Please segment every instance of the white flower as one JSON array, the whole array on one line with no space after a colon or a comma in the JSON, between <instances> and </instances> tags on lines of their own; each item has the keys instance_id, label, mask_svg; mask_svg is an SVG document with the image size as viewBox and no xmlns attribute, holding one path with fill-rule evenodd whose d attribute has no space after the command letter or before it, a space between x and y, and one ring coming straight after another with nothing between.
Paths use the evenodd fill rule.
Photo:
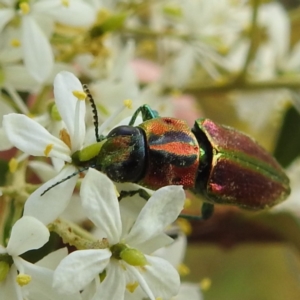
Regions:
<instances>
[{"instance_id":1,"label":"white flower","mask_svg":"<svg viewBox=\"0 0 300 300\"><path fill-rule=\"evenodd\" d=\"M160 258L148 255L161 246L162 242L168 243L170 238L163 233L164 228L176 219L183 207L185 195L181 186L168 186L156 191L143 208L132 227L128 230L126 224L122 224L118 200L115 194L113 183L104 175L94 169L90 169L83 180L81 190L82 204L86 214L96 226L103 230L103 241L108 242L108 247L104 249L91 249L75 251L63 260L56 270L54 276L54 286L64 293L72 293L85 288L92 283L96 283L96 292L93 299L124 299L125 289L139 285L143 290L145 295L152 300L157 298L168 299L177 294L180 282L178 273L168 262ZM100 283L99 274L105 274L105 278Z\"/></svg>"},{"instance_id":2,"label":"white flower","mask_svg":"<svg viewBox=\"0 0 300 300\"><path fill-rule=\"evenodd\" d=\"M261 41L253 59L249 67L249 72L255 80L264 80L271 79L277 76L279 69L287 69L289 63L286 61L289 49L290 23L287 11L282 6L279 2L271 2L259 6L258 11L257 23L258 27L262 29L266 37ZM239 72L244 65L246 57L249 50L250 39L240 38L230 50L230 52L227 56L229 66L231 71ZM243 27L249 26L250 22L250 18L248 18L247 23Z\"/></svg>"},{"instance_id":3,"label":"white flower","mask_svg":"<svg viewBox=\"0 0 300 300\"><path fill-rule=\"evenodd\" d=\"M21 286L31 283L32 277L25 270L30 264L21 258L20 255L30 250L38 249L44 245L49 239L49 230L41 222L34 218L29 216L24 216L16 222L12 228L11 234L6 248L0 245L0 260L2 264L7 263L8 268L6 276L1 275L4 277L2 282L0 282L0 299L22 299L22 293ZM33 265L32 267L33 272L36 270ZM1 268L1 269L3 273L3 268Z\"/></svg>"},{"instance_id":4,"label":"white flower","mask_svg":"<svg viewBox=\"0 0 300 300\"><path fill-rule=\"evenodd\" d=\"M4 7L0 9L0 35L2 30L6 30L6 27L13 18L20 18L20 28L19 28L21 40L20 41L23 60L28 72L39 82L45 81L48 77L53 67L54 61L54 55L49 40L53 31L55 22L59 22L71 26L88 26L94 21L96 12L87 4L80 0L66 1L54 0L50 1L46 0L38 1L21 1L16 5L16 1L3 1Z\"/></svg>"},{"instance_id":5,"label":"white flower","mask_svg":"<svg viewBox=\"0 0 300 300\"><path fill-rule=\"evenodd\" d=\"M82 300L79 292L72 295L64 295L60 294L57 290L53 288L53 276L54 270L62 259L67 256L68 252L67 248L63 248L51 253L46 256L41 260L34 264L31 264L27 262L24 262L24 268L27 274L31 275L31 283L23 287L22 290L25 299L32 300L42 299L43 300Z\"/></svg>"},{"instance_id":6,"label":"white flower","mask_svg":"<svg viewBox=\"0 0 300 300\"><path fill-rule=\"evenodd\" d=\"M203 299L200 288L199 284L190 283L186 282L181 284L179 292L177 296L172 299L173 300L187 300L185 299L194 300L201 300Z\"/></svg>"},{"instance_id":7,"label":"white flower","mask_svg":"<svg viewBox=\"0 0 300 300\"><path fill-rule=\"evenodd\" d=\"M291 163L291 164L287 169L286 171L289 178L290 179L291 193L287 200L275 206L271 211L276 213L282 211L289 212L294 215L298 218L300 217L300 205L299 201L300 193L300 187L299 183L300 173L300 160L299 158L295 160Z\"/></svg>"},{"instance_id":8,"label":"white flower","mask_svg":"<svg viewBox=\"0 0 300 300\"><path fill-rule=\"evenodd\" d=\"M139 88L137 80L133 70L130 65L130 60L132 60L135 48L134 42L130 41L122 48L119 47L119 51L114 55L112 62L112 68L107 75L106 79L96 81L89 86L93 92L94 98L97 104L98 105L104 107L104 111L106 111L105 117L112 114L120 105L119 104L122 100L126 99L130 99L134 102L139 99ZM100 109L100 116L103 115ZM110 99L108 104L107 99ZM112 45L116 47L118 45Z\"/></svg>"},{"instance_id":9,"label":"white flower","mask_svg":"<svg viewBox=\"0 0 300 300\"><path fill-rule=\"evenodd\" d=\"M67 163L72 161L71 155L76 151L81 149L85 138L85 103L84 99L79 99L76 93L83 93L82 85L78 79L72 74L68 72L61 72L56 77L54 83L54 91L57 108L64 122L66 129L61 129L61 139L52 135L43 127L37 122L22 114L9 114L3 117L3 126L7 136L12 144L27 154L37 156L44 156L61 160ZM45 224L49 223L58 217L58 216L67 206L75 186L78 176L75 176L51 190L41 198L42 192L60 180L74 173L76 169L73 165L68 165L60 171L58 175L43 185L32 194L25 203L24 214L34 216ZM53 199L57 199L56 203Z\"/></svg>"},{"instance_id":10,"label":"white flower","mask_svg":"<svg viewBox=\"0 0 300 300\"><path fill-rule=\"evenodd\" d=\"M242 26L250 11L249 6L245 5L244 1L233 1L223 0L201 1L188 0L186 1L168 1L154 6L153 15L153 27L160 30L164 30L169 27L174 28L176 32L184 36L184 38L173 37L167 35L160 39L161 48L167 52L171 53L173 58L167 62L164 72L164 81L168 84L172 84L180 88L186 84L190 78L196 66L200 64L209 76L216 80L220 78L219 67L231 70L231 67L220 53L224 49L229 49L239 37Z\"/></svg>"}]
</instances>

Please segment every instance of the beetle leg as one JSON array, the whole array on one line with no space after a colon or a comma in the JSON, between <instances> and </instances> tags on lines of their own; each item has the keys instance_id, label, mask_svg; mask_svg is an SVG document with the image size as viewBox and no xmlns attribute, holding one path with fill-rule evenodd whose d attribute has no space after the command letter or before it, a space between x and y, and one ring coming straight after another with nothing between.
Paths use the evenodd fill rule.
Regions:
<instances>
[{"instance_id":1,"label":"beetle leg","mask_svg":"<svg viewBox=\"0 0 300 300\"><path fill-rule=\"evenodd\" d=\"M119 201L124 198L127 197L131 197L137 194L142 198L146 200L147 201L151 196L150 194L143 189L138 189L136 190L126 191L122 191L120 192L120 196L118 198Z\"/></svg>"},{"instance_id":2,"label":"beetle leg","mask_svg":"<svg viewBox=\"0 0 300 300\"><path fill-rule=\"evenodd\" d=\"M190 220L205 220L209 219L212 215L214 210L214 205L206 202L202 204L201 211L201 216L190 215L180 214L179 217L184 218Z\"/></svg>"},{"instance_id":3,"label":"beetle leg","mask_svg":"<svg viewBox=\"0 0 300 300\"><path fill-rule=\"evenodd\" d=\"M202 219L206 220L207 219L211 217L213 213L214 209L214 205L210 203L206 202L205 201L202 205L201 210L202 215Z\"/></svg>"},{"instance_id":4,"label":"beetle leg","mask_svg":"<svg viewBox=\"0 0 300 300\"><path fill-rule=\"evenodd\" d=\"M159 116L157 111L151 109L149 105L145 104L145 105L140 106L134 113L129 123L129 126L133 126L139 113L141 113L143 121L145 121L153 119L158 117Z\"/></svg>"}]
</instances>

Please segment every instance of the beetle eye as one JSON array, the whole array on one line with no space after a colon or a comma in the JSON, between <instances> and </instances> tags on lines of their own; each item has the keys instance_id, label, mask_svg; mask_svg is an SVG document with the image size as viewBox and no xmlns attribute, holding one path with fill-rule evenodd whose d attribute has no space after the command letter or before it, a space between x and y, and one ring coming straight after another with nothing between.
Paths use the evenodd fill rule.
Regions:
<instances>
[{"instance_id":1,"label":"beetle eye","mask_svg":"<svg viewBox=\"0 0 300 300\"><path fill-rule=\"evenodd\" d=\"M138 129L132 126L122 125L124 126L119 126L115 128L111 131L110 132L107 136L107 137L124 136L128 136L137 135L135 134L139 133Z\"/></svg>"}]
</instances>

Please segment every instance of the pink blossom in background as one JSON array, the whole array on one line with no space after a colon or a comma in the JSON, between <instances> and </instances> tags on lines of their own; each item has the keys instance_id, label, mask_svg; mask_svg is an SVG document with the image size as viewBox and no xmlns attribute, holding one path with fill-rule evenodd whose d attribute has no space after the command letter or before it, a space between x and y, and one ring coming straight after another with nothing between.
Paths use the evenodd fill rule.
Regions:
<instances>
[{"instance_id":1,"label":"pink blossom in background","mask_svg":"<svg viewBox=\"0 0 300 300\"><path fill-rule=\"evenodd\" d=\"M174 110L174 114L177 118L186 120L189 126L192 127L194 124L195 120L201 117L203 117L203 113L197 108L195 98L190 95L184 94L182 95L177 97L173 97Z\"/></svg>"},{"instance_id":2,"label":"pink blossom in background","mask_svg":"<svg viewBox=\"0 0 300 300\"><path fill-rule=\"evenodd\" d=\"M142 83L148 83L159 80L159 79L161 75L161 67L154 63L148 60L142 59L135 59L131 62L131 66L134 70L137 76L138 80Z\"/></svg>"}]
</instances>

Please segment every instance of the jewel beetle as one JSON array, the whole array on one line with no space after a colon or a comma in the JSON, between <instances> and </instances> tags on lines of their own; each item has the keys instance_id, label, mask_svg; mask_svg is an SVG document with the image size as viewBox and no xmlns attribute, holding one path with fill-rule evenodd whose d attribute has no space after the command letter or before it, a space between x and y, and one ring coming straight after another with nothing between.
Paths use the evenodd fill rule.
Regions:
<instances>
[{"instance_id":1,"label":"jewel beetle","mask_svg":"<svg viewBox=\"0 0 300 300\"><path fill-rule=\"evenodd\" d=\"M89 167L93 167L104 173L112 180L116 182L131 182L153 190L170 185L180 185L196 194L204 196L205 201L202 207L202 220L210 217L213 212L214 204L230 204L249 210L262 210L273 206L283 201L290 194L289 180L278 162L252 138L230 127L220 125L208 119L197 119L192 130L184 120L167 117L161 117L147 105L143 105L135 111L128 125L119 126L111 130L107 136L97 137L97 152L91 157L83 159L78 152L73 155L73 163L84 168L78 172L81 172ZM146 198L144 189L135 191L124 192L123 196L139 193L142 197ZM144 122L134 127L134 124L139 114ZM99 127L96 121L95 128ZM61 181L66 181L69 177Z\"/></svg>"}]
</instances>

